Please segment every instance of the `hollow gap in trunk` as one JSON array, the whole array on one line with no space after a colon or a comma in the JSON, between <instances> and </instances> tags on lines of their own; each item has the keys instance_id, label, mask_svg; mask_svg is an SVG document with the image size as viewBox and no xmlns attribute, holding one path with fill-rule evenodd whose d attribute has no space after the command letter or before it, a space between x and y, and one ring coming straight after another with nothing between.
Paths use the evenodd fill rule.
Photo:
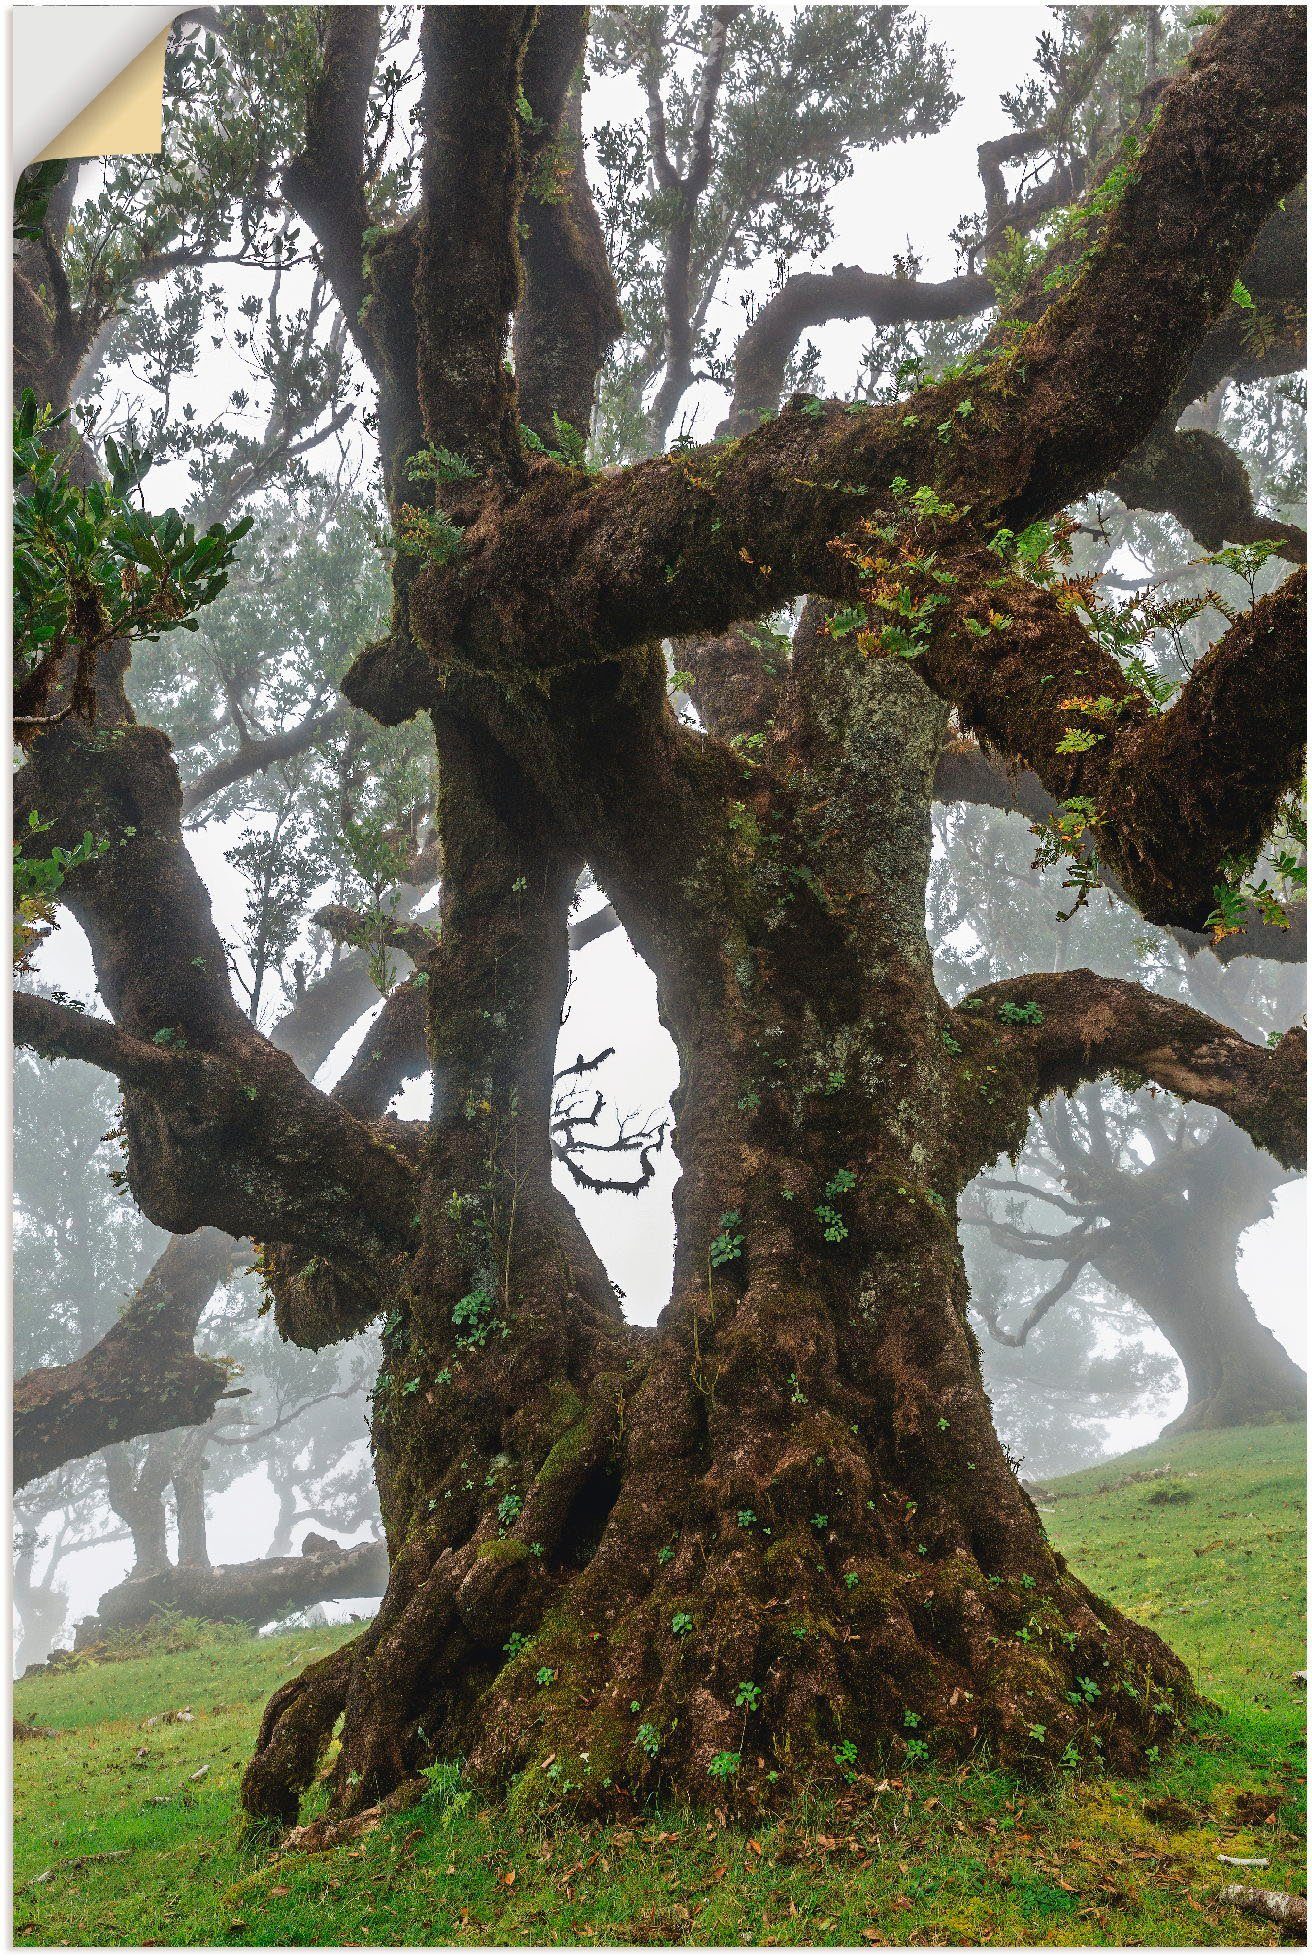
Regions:
<instances>
[{"instance_id":1,"label":"hollow gap in trunk","mask_svg":"<svg viewBox=\"0 0 1312 1960\"><path fill-rule=\"evenodd\" d=\"M673 1277L674 1237L673 1190L681 1169L673 1148L671 1102L678 1080L677 1051L659 1015L655 977L614 917L606 894L597 884L585 882L571 924L570 980L557 1048L553 1180L571 1203L621 1299L628 1321L653 1325L669 1298Z\"/></svg>"},{"instance_id":2,"label":"hollow gap in trunk","mask_svg":"<svg viewBox=\"0 0 1312 1960\"><path fill-rule=\"evenodd\" d=\"M551 1562L554 1570L581 1569L590 1561L620 1493L621 1481L617 1468L601 1464L585 1478L570 1505L562 1533Z\"/></svg>"}]
</instances>

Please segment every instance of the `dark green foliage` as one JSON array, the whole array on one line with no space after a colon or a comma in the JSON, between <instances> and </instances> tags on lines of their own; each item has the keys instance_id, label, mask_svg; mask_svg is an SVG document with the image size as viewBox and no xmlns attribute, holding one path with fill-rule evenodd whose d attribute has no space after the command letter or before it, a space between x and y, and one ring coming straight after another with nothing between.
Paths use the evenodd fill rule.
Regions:
<instances>
[{"instance_id":1,"label":"dark green foliage","mask_svg":"<svg viewBox=\"0 0 1312 1960\"><path fill-rule=\"evenodd\" d=\"M173 509L154 516L132 499L153 461L146 453L106 440L107 478L78 483L60 432L68 417L39 407L30 389L24 395L14 416L14 643L17 673L29 672L52 647L65 644L91 651L115 638L152 642L175 627L196 631L198 613L224 590L237 542L251 530L250 516L230 526L216 524L200 534Z\"/></svg>"}]
</instances>

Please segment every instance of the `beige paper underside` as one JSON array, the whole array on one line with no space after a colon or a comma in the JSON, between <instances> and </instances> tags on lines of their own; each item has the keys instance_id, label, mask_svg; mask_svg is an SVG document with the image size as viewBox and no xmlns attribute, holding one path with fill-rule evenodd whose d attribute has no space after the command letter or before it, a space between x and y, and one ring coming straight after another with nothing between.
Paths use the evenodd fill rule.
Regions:
<instances>
[{"instance_id":1,"label":"beige paper underside","mask_svg":"<svg viewBox=\"0 0 1312 1960\"><path fill-rule=\"evenodd\" d=\"M170 29L166 28L120 72L33 160L37 162L61 158L160 153L162 146L162 106L165 52Z\"/></svg>"}]
</instances>

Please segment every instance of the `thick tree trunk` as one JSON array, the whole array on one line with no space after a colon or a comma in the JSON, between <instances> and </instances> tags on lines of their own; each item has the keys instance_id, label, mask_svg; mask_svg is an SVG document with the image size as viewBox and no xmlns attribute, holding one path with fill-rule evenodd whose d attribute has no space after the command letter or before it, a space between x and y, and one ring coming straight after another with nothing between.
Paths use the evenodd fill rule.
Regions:
<instances>
[{"instance_id":1,"label":"thick tree trunk","mask_svg":"<svg viewBox=\"0 0 1312 1960\"><path fill-rule=\"evenodd\" d=\"M900 662L850 664L813 632L776 738L792 757L789 791L762 791L728 750L687 737L643 697L662 684L656 668L575 705L577 750L618 819L592 867L660 980L662 1014L679 1042L675 1291L656 1331L624 1326L600 1267L550 1178L546 1114L567 957L564 901L577 870L528 782L466 729L440 725L447 902L428 988L438 1102L426 1170L426 1264L389 1316L372 1426L392 1576L379 1616L359 1638L279 1691L269 1706L243 1794L252 1812L289 1821L341 1713L334 1813L358 1813L446 1755L522 1803L624 1809L655 1789L752 1808L856 1769L983 1753L1014 1765L1083 1760L1130 1768L1170 1732L1189 1693L1186 1671L1161 1641L1088 1592L1053 1551L995 1433L969 1327L953 1204L1001 1090L970 1070L933 983L923 917L932 784L946 713ZM625 757L627 797L603 780L608 756ZM280 1276L280 1313L295 1320L296 1278Z\"/></svg>"},{"instance_id":2,"label":"thick tree trunk","mask_svg":"<svg viewBox=\"0 0 1312 1960\"><path fill-rule=\"evenodd\" d=\"M1018 1144L1035 1101L1128 1058L1116 1024L1126 1001L1092 976L1030 976L1049 1013L1007 1028L998 993L957 1014L935 995L923 930L930 796L947 710L1063 797L1097 801L1101 850L1152 919L1201 926L1222 854L1256 846L1298 769L1302 583L1258 602L1210 652L1170 713L1156 717L1062 596L1008 569L989 546L1096 488L1153 429L1178 368L1212 328L1259 225L1305 170L1301 31L1286 10L1231 9L1202 41L1068 287L1053 298L1041 267L980 363L916 392L917 413L796 402L751 435L594 479L524 450L504 345L521 290L520 104L534 9L428 7L423 16L419 203L396 225L370 225L365 136L379 27L372 9L333 9L286 195L310 226L378 392L379 450L399 536L392 628L344 677L347 699L392 724L429 711L437 733L443 885L442 941L424 961L436 1111L424 1134L358 1120L273 1055L240 1015L182 830L168 747L131 723L111 661L96 676L116 745L63 725L42 736L22 789L75 839L125 799L146 813L132 844L69 881L112 1024L20 996L22 1039L115 1068L124 1081L130 1179L143 1209L173 1230L214 1223L258 1238L283 1331L316 1347L387 1311L372 1428L392 1571L373 1625L273 1697L243 1791L253 1813L291 1818L341 1715L336 1821L390 1795L436 1758L462 1754L476 1780L538 1800L618 1808L656 1789L748 1807L849 1769L932 1754L1133 1765L1170 1732L1190 1692L1182 1663L1066 1573L995 1437L968 1328L953 1203L981 1164ZM676 1285L657 1332L628 1328L575 1216L550 1184L550 1103L572 888L586 861L654 973L680 1057ZM674 725L657 636L727 627L814 589L865 608L866 631L798 636L776 725L736 753ZM1146 993L1134 1006L1134 1053L1164 1086L1253 1113L1256 1134L1288 1142L1305 1042L1292 1035L1270 1056ZM60 350L34 286L24 284L15 339L58 401ZM1069 744L1070 695L1108 697L1116 726ZM183 1017L189 1050L164 1054L154 1031ZM1244 727L1242 771L1215 729Z\"/></svg>"}]
</instances>

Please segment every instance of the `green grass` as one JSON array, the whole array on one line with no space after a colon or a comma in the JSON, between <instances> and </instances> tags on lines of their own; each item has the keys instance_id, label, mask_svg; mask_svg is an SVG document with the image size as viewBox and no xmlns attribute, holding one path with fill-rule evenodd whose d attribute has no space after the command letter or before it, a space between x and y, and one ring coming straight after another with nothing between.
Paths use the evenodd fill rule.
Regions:
<instances>
[{"instance_id":1,"label":"green grass","mask_svg":"<svg viewBox=\"0 0 1312 1960\"><path fill-rule=\"evenodd\" d=\"M650 1816L634 1826L522 1831L467 1792L436 1786L425 1803L354 1844L319 1856L285 1857L240 1848L236 1792L265 1695L290 1672L343 1637L345 1629L256 1640L183 1627L148 1650L37 1677L15 1687L15 1715L57 1733L15 1745L15 1930L19 1944L863 1944L1276 1944L1275 1929L1216 1907L1217 1886L1250 1875L1218 1863L1218 1853L1268 1858L1253 1882L1303 1891L1304 1697L1290 1679L1303 1664L1304 1429L1274 1426L1171 1441L1058 1482L1040 1499L1053 1541L1099 1590L1162 1631L1188 1660L1210 1701L1192 1736L1144 1781L1066 1779L1041 1790L988 1770L909 1774L877 1792L859 1783L843 1802L819 1795L790 1820L750 1831L682 1811ZM189 1706L192 1722L148 1721Z\"/></svg>"}]
</instances>

